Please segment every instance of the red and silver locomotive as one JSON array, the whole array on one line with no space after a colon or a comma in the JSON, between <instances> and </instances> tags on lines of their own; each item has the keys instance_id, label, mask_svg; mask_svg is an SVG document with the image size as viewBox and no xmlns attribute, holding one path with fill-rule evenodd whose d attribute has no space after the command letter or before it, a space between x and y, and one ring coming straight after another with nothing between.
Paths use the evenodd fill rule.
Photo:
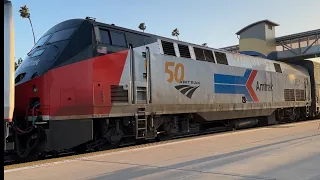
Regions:
<instances>
[{"instance_id":1,"label":"red and silver locomotive","mask_svg":"<svg viewBox=\"0 0 320 180\"><path fill-rule=\"evenodd\" d=\"M252 127L261 124L270 124L273 119L280 121L294 121L319 114L319 99L320 79L314 74L319 73L319 64L312 63L312 68L238 54L234 54L214 49L102 23L87 18L67 20L56 25L46 32L29 52L26 58L15 73L15 97L14 122L16 150L20 156L27 156L37 153L58 151L96 149L107 145L116 146L123 142L134 142L140 139L153 139L211 130L219 126L230 128Z\"/></svg>"}]
</instances>

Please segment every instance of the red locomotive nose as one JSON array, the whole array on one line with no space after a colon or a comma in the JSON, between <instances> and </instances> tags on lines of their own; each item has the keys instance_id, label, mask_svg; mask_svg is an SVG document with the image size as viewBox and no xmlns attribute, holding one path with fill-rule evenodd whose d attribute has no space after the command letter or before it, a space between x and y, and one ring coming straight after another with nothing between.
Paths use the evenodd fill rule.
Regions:
<instances>
[{"instance_id":1,"label":"red locomotive nose","mask_svg":"<svg viewBox=\"0 0 320 180\"><path fill-rule=\"evenodd\" d=\"M44 82L44 78L45 77L41 76L21 84L16 85L15 90L15 101L16 105L15 110L15 116L20 117L24 117L29 116L36 115L36 110L43 112L47 112L42 110L43 108L44 103L47 97L46 98L45 94L49 94L47 89L45 87Z\"/></svg>"}]
</instances>

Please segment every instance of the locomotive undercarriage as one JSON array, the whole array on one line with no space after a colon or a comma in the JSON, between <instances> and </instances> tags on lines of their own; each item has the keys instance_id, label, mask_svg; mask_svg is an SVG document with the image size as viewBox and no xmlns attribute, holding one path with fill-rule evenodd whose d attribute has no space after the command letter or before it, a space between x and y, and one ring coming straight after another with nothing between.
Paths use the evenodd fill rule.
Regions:
<instances>
[{"instance_id":1,"label":"locomotive undercarriage","mask_svg":"<svg viewBox=\"0 0 320 180\"><path fill-rule=\"evenodd\" d=\"M207 121L197 114L196 113L186 114L162 115L147 115L149 116L142 115L142 118L137 115L134 117L127 117L103 119L94 119L94 139L88 143L86 143L86 150L90 150L92 149L99 150L117 147L122 144L133 144L145 141L146 140L168 140L177 137L197 134L207 132L215 132L220 131L242 129L275 124L280 123L285 123L294 122L308 118L308 107L300 107L296 108L277 109L271 116L245 118L239 119L225 120ZM140 122L145 120L145 124Z\"/></svg>"},{"instance_id":2,"label":"locomotive undercarriage","mask_svg":"<svg viewBox=\"0 0 320 180\"><path fill-rule=\"evenodd\" d=\"M214 132L254 127L280 123L295 122L308 117L308 107L301 107L299 108L290 108L278 109L270 116L225 120L206 121L197 113L186 114L157 115L153 114L147 116L143 108L138 110L136 115L132 117L101 118L77 120L67 120L51 121L28 127L26 131L21 131L23 125L18 126L13 125L13 129L12 138L15 143L15 147L14 151L20 160L29 160L49 155L56 156L64 152L71 152L82 153L94 150L103 150L115 148L120 146L131 145L151 141L159 141L172 139L177 137L200 134L208 132ZM270 119L276 119L276 122L270 122ZM26 129L26 124L24 126Z\"/></svg>"},{"instance_id":3,"label":"locomotive undercarriage","mask_svg":"<svg viewBox=\"0 0 320 180\"><path fill-rule=\"evenodd\" d=\"M301 107L285 108L277 109L275 113L276 117L276 120L281 123L284 123L295 122L299 120L305 120L308 118L314 118L315 116L310 114L308 105L305 107Z\"/></svg>"}]
</instances>

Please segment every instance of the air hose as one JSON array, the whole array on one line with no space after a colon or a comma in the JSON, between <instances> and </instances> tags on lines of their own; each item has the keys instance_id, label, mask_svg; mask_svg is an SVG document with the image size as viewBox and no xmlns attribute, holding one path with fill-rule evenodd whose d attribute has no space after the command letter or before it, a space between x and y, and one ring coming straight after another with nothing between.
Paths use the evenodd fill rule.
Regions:
<instances>
[{"instance_id":1,"label":"air hose","mask_svg":"<svg viewBox=\"0 0 320 180\"><path fill-rule=\"evenodd\" d=\"M33 126L34 128L33 127L34 132L30 131L31 132L32 132L26 141L25 147L22 147L22 146L18 137L18 135L16 132L15 137L16 144L17 149L17 153L19 157L24 158L28 156L32 150L39 146L40 143L46 140L46 134L44 128L40 126Z\"/></svg>"},{"instance_id":2,"label":"air hose","mask_svg":"<svg viewBox=\"0 0 320 180\"><path fill-rule=\"evenodd\" d=\"M30 133L34 128L36 118L34 118L34 112L35 108L40 106L40 103L38 102L36 103L32 106L30 104L30 107L29 105L26 111L26 117L25 115L26 123L26 128L25 130L21 130L18 126L15 125L14 120L12 124L13 124L13 129L19 134L23 134ZM28 116L28 110L32 107L32 125L33 126L29 127Z\"/></svg>"},{"instance_id":3,"label":"air hose","mask_svg":"<svg viewBox=\"0 0 320 180\"><path fill-rule=\"evenodd\" d=\"M44 128L40 126L36 126L35 124L36 118L34 118L34 114L35 108L40 106L40 102L36 102L35 104L28 106L26 113L26 117L25 118L27 122L25 130L21 130L16 124L14 119L14 121L12 121L12 128L14 129L15 133L15 140L17 149L17 153L19 157L24 158L28 156L30 152L34 149L42 142L41 139L45 141L46 139L46 134ZM31 107L32 107L32 126L29 127L28 116L28 112ZM21 140L19 139L23 137L23 142L26 142L24 148L21 144ZM19 138L18 135L22 136Z\"/></svg>"},{"instance_id":4,"label":"air hose","mask_svg":"<svg viewBox=\"0 0 320 180\"><path fill-rule=\"evenodd\" d=\"M35 123L36 118L34 118L34 110L35 108L40 106L40 103L38 102L33 106L32 111L32 125L36 124Z\"/></svg>"}]
</instances>

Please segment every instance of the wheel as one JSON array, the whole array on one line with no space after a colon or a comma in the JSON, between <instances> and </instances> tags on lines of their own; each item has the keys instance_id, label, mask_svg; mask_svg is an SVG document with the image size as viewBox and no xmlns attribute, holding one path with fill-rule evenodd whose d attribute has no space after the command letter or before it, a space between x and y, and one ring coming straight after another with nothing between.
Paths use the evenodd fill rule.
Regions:
<instances>
[{"instance_id":1,"label":"wheel","mask_svg":"<svg viewBox=\"0 0 320 180\"><path fill-rule=\"evenodd\" d=\"M53 150L51 153L51 154L54 158L58 158L59 156L59 152L57 150Z\"/></svg>"},{"instance_id":2,"label":"wheel","mask_svg":"<svg viewBox=\"0 0 320 180\"><path fill-rule=\"evenodd\" d=\"M114 126L113 128L109 129L109 130L106 135L106 139L107 139L110 145L117 146L119 145L122 138L124 134L123 133L120 129L118 132Z\"/></svg>"},{"instance_id":3,"label":"wheel","mask_svg":"<svg viewBox=\"0 0 320 180\"><path fill-rule=\"evenodd\" d=\"M276 112L275 116L276 114L276 121L280 123L283 123L284 121L284 110L282 109L277 109Z\"/></svg>"},{"instance_id":4,"label":"wheel","mask_svg":"<svg viewBox=\"0 0 320 180\"><path fill-rule=\"evenodd\" d=\"M302 120L301 119L301 115L300 108L296 108L295 111L296 117L296 121Z\"/></svg>"},{"instance_id":5,"label":"wheel","mask_svg":"<svg viewBox=\"0 0 320 180\"><path fill-rule=\"evenodd\" d=\"M290 114L289 117L289 123L296 122L297 118L297 116L295 112L295 109L292 109Z\"/></svg>"},{"instance_id":6,"label":"wheel","mask_svg":"<svg viewBox=\"0 0 320 180\"><path fill-rule=\"evenodd\" d=\"M81 154L86 153L87 149L86 145L84 144L80 144L82 145L77 146L74 148L73 149L76 153Z\"/></svg>"},{"instance_id":7,"label":"wheel","mask_svg":"<svg viewBox=\"0 0 320 180\"><path fill-rule=\"evenodd\" d=\"M156 141L166 141L174 139L172 138L174 137L168 134L159 134L156 139L158 140Z\"/></svg>"}]
</instances>

